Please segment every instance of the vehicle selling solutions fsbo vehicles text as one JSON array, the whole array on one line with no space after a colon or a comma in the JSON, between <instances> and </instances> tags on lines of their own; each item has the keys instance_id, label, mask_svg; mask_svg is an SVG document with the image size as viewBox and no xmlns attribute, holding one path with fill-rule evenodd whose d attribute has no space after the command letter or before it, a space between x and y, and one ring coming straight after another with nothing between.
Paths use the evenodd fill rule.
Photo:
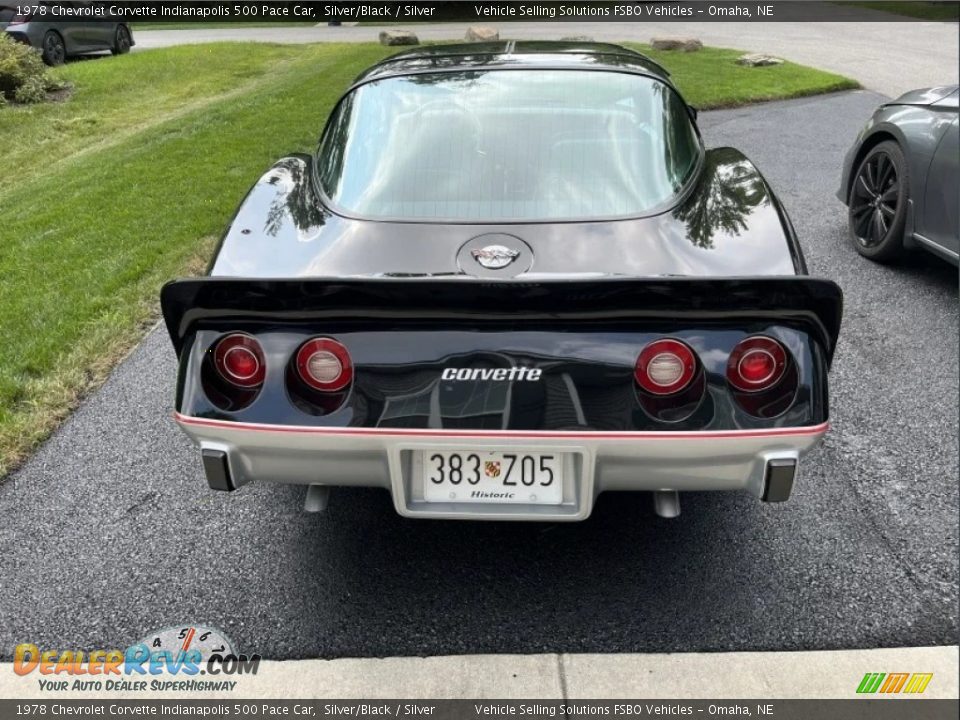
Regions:
<instances>
[{"instance_id":1,"label":"vehicle selling solutions fsbo vehicles text","mask_svg":"<svg viewBox=\"0 0 960 720\"><path fill-rule=\"evenodd\" d=\"M494 19L523 18L544 18L553 19L559 17L639 19L645 18L656 19L666 17L693 17L697 15L718 16L734 16L751 17L753 13L750 7L743 5L710 5L704 10L679 5L627 4L616 4L605 7L598 7L587 5L576 5L509 4L505 5L473 5L477 17ZM773 5L757 5L756 15L768 16L773 14Z\"/></svg>"}]
</instances>

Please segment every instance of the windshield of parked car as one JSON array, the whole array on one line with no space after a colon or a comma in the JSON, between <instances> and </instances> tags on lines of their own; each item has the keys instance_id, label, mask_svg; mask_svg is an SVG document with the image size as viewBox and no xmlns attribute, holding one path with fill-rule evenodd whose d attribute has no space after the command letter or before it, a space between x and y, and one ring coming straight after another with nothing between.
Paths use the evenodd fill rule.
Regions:
<instances>
[{"instance_id":1,"label":"windshield of parked car","mask_svg":"<svg viewBox=\"0 0 960 720\"><path fill-rule=\"evenodd\" d=\"M432 73L389 78L362 85L345 97L330 120L318 154L320 184L336 210L368 218L473 221L477 222L587 219L639 215L661 208L684 186L696 165L701 146L683 102L666 83L641 75L601 71L539 69Z\"/></svg>"}]
</instances>

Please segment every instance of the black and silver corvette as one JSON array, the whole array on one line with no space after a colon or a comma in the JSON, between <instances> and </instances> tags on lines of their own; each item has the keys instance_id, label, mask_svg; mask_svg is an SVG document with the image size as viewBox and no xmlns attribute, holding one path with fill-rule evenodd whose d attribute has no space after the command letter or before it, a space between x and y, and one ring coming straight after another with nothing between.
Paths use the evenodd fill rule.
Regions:
<instances>
[{"instance_id":1,"label":"black and silver corvette","mask_svg":"<svg viewBox=\"0 0 960 720\"><path fill-rule=\"evenodd\" d=\"M747 490L766 502L788 499L803 454L818 444L828 429L827 376L839 330L842 296L835 283L809 277L790 221L767 183L747 158L733 148L705 149L690 109L659 64L615 44L506 43L421 48L387 59L362 74L333 109L315 154L285 157L265 173L242 202L205 277L171 282L162 291L163 314L180 360L175 419L199 447L209 486L228 491L254 481L308 484L307 509L324 508L329 486L378 486L390 490L397 512L414 518L584 520L605 490L652 491L660 515L677 515L679 491Z\"/></svg>"}]
</instances>

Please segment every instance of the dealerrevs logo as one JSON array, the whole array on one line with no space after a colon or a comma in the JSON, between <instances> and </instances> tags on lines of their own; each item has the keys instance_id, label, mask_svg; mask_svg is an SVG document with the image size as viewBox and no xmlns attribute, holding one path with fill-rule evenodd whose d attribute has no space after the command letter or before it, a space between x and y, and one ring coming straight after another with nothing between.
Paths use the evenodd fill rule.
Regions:
<instances>
[{"instance_id":1,"label":"dealerrevs logo","mask_svg":"<svg viewBox=\"0 0 960 720\"><path fill-rule=\"evenodd\" d=\"M58 649L42 649L33 643L23 643L15 647L13 669L18 676L37 674L41 690L88 690L127 691L150 690L233 690L237 682L221 678L225 676L256 675L261 656L237 654L228 638L217 629L190 625L168 628L152 633L125 649L64 650ZM165 680L157 676L172 676L182 678L178 680ZM201 681L195 676L215 676Z\"/></svg>"},{"instance_id":2,"label":"dealerrevs logo","mask_svg":"<svg viewBox=\"0 0 960 720\"><path fill-rule=\"evenodd\" d=\"M538 368L531 368L523 366L507 368L445 368L441 375L441 379L447 381L540 381L542 374L542 370Z\"/></svg>"}]
</instances>

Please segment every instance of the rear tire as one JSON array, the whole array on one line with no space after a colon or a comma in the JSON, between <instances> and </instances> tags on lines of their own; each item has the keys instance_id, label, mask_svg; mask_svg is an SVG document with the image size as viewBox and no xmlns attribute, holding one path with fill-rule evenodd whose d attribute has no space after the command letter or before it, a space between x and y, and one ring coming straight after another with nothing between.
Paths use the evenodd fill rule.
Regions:
<instances>
[{"instance_id":1,"label":"rear tire","mask_svg":"<svg viewBox=\"0 0 960 720\"><path fill-rule=\"evenodd\" d=\"M43 38L41 53L42 57L44 63L50 66L58 66L63 64L66 59L66 48L62 37L56 31L48 31Z\"/></svg>"},{"instance_id":2,"label":"rear tire","mask_svg":"<svg viewBox=\"0 0 960 720\"><path fill-rule=\"evenodd\" d=\"M909 180L906 160L900 147L895 141L888 140L880 143L871 149L862 160L855 173L848 197L848 223L851 240L858 253L876 262L887 262L895 260L904 254L904 234L909 193Z\"/></svg>"},{"instance_id":3,"label":"rear tire","mask_svg":"<svg viewBox=\"0 0 960 720\"><path fill-rule=\"evenodd\" d=\"M130 33L128 29L122 25L118 25L115 35L113 47L111 49L111 53L115 56L129 53L132 45Z\"/></svg>"}]
</instances>

